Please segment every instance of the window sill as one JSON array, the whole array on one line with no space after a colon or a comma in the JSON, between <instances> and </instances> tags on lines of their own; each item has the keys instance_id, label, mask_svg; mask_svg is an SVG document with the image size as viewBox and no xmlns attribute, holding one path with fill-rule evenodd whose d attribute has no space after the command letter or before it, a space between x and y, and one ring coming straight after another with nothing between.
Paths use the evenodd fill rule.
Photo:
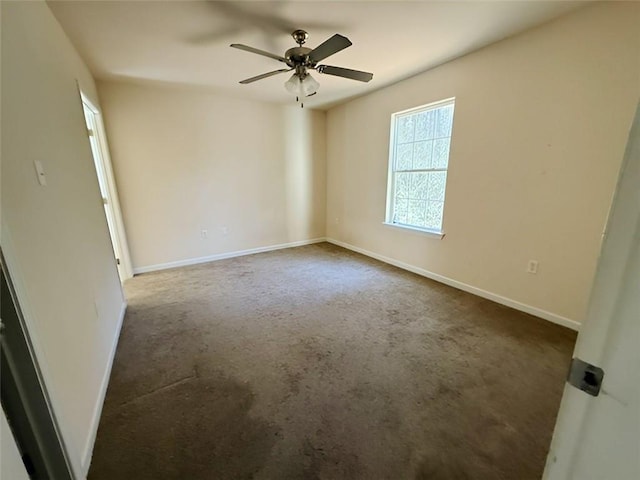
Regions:
<instances>
[{"instance_id":1,"label":"window sill","mask_svg":"<svg viewBox=\"0 0 640 480\"><path fill-rule=\"evenodd\" d=\"M393 223L386 222L382 222L384 226L405 230L422 235L439 239L442 239L446 233L437 231L424 229L410 226Z\"/></svg>"}]
</instances>

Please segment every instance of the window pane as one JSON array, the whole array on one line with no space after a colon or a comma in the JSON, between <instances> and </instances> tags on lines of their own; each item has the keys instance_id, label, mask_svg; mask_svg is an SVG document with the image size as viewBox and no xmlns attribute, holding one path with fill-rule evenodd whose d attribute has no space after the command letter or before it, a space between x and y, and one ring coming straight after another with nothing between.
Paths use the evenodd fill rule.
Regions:
<instances>
[{"instance_id":1,"label":"window pane","mask_svg":"<svg viewBox=\"0 0 640 480\"><path fill-rule=\"evenodd\" d=\"M388 194L388 202L391 206L390 217L387 221L405 225L439 231L442 227L447 175L454 109L453 102L429 105L392 116L393 138L390 155L392 182L392 189Z\"/></svg>"},{"instance_id":2,"label":"window pane","mask_svg":"<svg viewBox=\"0 0 640 480\"><path fill-rule=\"evenodd\" d=\"M412 225L419 226L425 226L426 220L426 210L427 202L418 200L410 200L408 207L408 223Z\"/></svg>"},{"instance_id":3,"label":"window pane","mask_svg":"<svg viewBox=\"0 0 640 480\"><path fill-rule=\"evenodd\" d=\"M433 200L444 201L445 194L446 176L446 172L434 172L426 174L429 176L428 181L428 191L427 200Z\"/></svg>"},{"instance_id":4,"label":"window pane","mask_svg":"<svg viewBox=\"0 0 640 480\"><path fill-rule=\"evenodd\" d=\"M423 200L427 199L428 182L430 173L411 173L412 179L411 186L410 199L416 199Z\"/></svg>"},{"instance_id":5,"label":"window pane","mask_svg":"<svg viewBox=\"0 0 640 480\"><path fill-rule=\"evenodd\" d=\"M429 110L431 111L422 112L415 115L416 122L415 125L415 141L424 140L429 140L433 139L435 134L436 116L436 110Z\"/></svg>"},{"instance_id":6,"label":"window pane","mask_svg":"<svg viewBox=\"0 0 640 480\"><path fill-rule=\"evenodd\" d=\"M394 203L393 223L397 223L408 224L408 204L409 200L400 198L398 198Z\"/></svg>"},{"instance_id":7,"label":"window pane","mask_svg":"<svg viewBox=\"0 0 640 480\"><path fill-rule=\"evenodd\" d=\"M397 149L396 158L396 163L395 170L409 170L412 168L413 146L412 143L398 145Z\"/></svg>"},{"instance_id":8,"label":"window pane","mask_svg":"<svg viewBox=\"0 0 640 480\"><path fill-rule=\"evenodd\" d=\"M397 200L399 198L406 199L410 197L410 173L398 173L395 177L395 196Z\"/></svg>"},{"instance_id":9,"label":"window pane","mask_svg":"<svg viewBox=\"0 0 640 480\"><path fill-rule=\"evenodd\" d=\"M414 138L414 120L412 115L406 115L397 119L397 128L396 132L397 136L396 141L398 144L405 143L413 142Z\"/></svg>"},{"instance_id":10,"label":"window pane","mask_svg":"<svg viewBox=\"0 0 640 480\"><path fill-rule=\"evenodd\" d=\"M453 105L449 105L444 107L437 109L437 119L436 134L436 138L441 137L450 137L451 135L452 124L453 116Z\"/></svg>"},{"instance_id":11,"label":"window pane","mask_svg":"<svg viewBox=\"0 0 640 480\"><path fill-rule=\"evenodd\" d=\"M448 137L443 139L438 139L434 141L434 145L432 163L432 168L447 168L448 162L450 140Z\"/></svg>"},{"instance_id":12,"label":"window pane","mask_svg":"<svg viewBox=\"0 0 640 480\"><path fill-rule=\"evenodd\" d=\"M420 141L413 144L413 169L424 169L431 168L432 160L433 141Z\"/></svg>"},{"instance_id":13,"label":"window pane","mask_svg":"<svg viewBox=\"0 0 640 480\"><path fill-rule=\"evenodd\" d=\"M437 230L441 230L442 225L443 207L443 202L437 202L431 201L427 203L427 209L425 227L431 229Z\"/></svg>"}]
</instances>

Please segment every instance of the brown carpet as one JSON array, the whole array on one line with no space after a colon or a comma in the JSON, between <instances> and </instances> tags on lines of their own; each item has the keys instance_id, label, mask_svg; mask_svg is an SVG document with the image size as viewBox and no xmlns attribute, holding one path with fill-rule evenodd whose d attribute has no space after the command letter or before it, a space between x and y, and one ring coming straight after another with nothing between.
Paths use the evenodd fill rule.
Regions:
<instances>
[{"instance_id":1,"label":"brown carpet","mask_svg":"<svg viewBox=\"0 0 640 480\"><path fill-rule=\"evenodd\" d=\"M576 335L570 330L328 244L318 244L137 276L125 285L129 303L97 438L89 480L201 479L540 479Z\"/></svg>"}]
</instances>

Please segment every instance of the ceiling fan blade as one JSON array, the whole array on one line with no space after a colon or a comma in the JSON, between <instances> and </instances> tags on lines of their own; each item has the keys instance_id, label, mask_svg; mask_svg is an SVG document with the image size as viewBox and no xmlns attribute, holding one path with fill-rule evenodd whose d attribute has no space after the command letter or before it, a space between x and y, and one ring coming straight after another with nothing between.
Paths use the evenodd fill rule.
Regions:
<instances>
[{"instance_id":1,"label":"ceiling fan blade","mask_svg":"<svg viewBox=\"0 0 640 480\"><path fill-rule=\"evenodd\" d=\"M339 67L325 65L321 65L316 67L316 69L319 73L332 75L351 79L363 82L369 82L373 77L372 73Z\"/></svg>"},{"instance_id":2,"label":"ceiling fan blade","mask_svg":"<svg viewBox=\"0 0 640 480\"><path fill-rule=\"evenodd\" d=\"M348 38L338 34L336 34L311 51L309 54L309 59L314 64L352 45L352 43Z\"/></svg>"},{"instance_id":3,"label":"ceiling fan blade","mask_svg":"<svg viewBox=\"0 0 640 480\"><path fill-rule=\"evenodd\" d=\"M239 82L241 84L247 84L278 74L283 72L287 72L293 70L291 69L280 69L270 72L266 73L246 79Z\"/></svg>"},{"instance_id":4,"label":"ceiling fan blade","mask_svg":"<svg viewBox=\"0 0 640 480\"><path fill-rule=\"evenodd\" d=\"M268 57L275 59L284 63L287 63L287 61L284 57L252 47L246 45L240 44L231 44L230 46L238 49Z\"/></svg>"}]
</instances>

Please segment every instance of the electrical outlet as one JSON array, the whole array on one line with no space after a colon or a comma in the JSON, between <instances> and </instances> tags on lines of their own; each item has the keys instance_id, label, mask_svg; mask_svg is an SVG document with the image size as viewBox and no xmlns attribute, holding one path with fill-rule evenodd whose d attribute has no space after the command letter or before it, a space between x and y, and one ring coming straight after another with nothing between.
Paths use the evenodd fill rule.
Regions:
<instances>
[{"instance_id":1,"label":"electrical outlet","mask_svg":"<svg viewBox=\"0 0 640 480\"><path fill-rule=\"evenodd\" d=\"M228 233L228 228L226 226L222 226L221 229L221 231L223 235L227 235Z\"/></svg>"},{"instance_id":2,"label":"electrical outlet","mask_svg":"<svg viewBox=\"0 0 640 480\"><path fill-rule=\"evenodd\" d=\"M201 230L201 238L203 239L207 239L208 235L208 231L206 229L202 229L204 230Z\"/></svg>"},{"instance_id":3,"label":"electrical outlet","mask_svg":"<svg viewBox=\"0 0 640 480\"><path fill-rule=\"evenodd\" d=\"M538 266L538 261L536 260L529 260L528 264L527 265L527 273L533 274L537 274Z\"/></svg>"}]
</instances>

